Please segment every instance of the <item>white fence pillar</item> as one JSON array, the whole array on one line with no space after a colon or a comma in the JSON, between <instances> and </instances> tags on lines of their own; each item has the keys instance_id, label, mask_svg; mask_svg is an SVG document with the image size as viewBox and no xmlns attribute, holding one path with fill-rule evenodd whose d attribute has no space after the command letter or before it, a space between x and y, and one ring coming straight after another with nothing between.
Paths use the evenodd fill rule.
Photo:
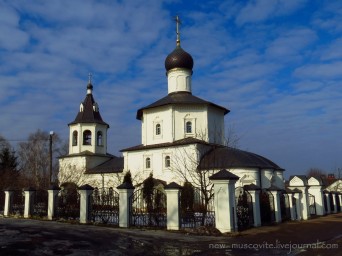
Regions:
<instances>
[{"instance_id":1,"label":"white fence pillar","mask_svg":"<svg viewBox=\"0 0 342 256\"><path fill-rule=\"evenodd\" d=\"M90 218L90 202L91 204L90 196L92 193L94 188L91 186L87 184L80 187L79 187L78 191L80 195L80 223L81 223L85 224L89 222Z\"/></svg>"},{"instance_id":2,"label":"white fence pillar","mask_svg":"<svg viewBox=\"0 0 342 256\"><path fill-rule=\"evenodd\" d=\"M180 228L180 215L179 194L182 187L178 184L174 182L171 182L171 183L165 186L165 188L167 199L167 229L170 230L179 230Z\"/></svg>"},{"instance_id":3,"label":"white fence pillar","mask_svg":"<svg viewBox=\"0 0 342 256\"><path fill-rule=\"evenodd\" d=\"M301 220L302 218L302 209L301 205L302 197L302 192L300 190L296 189L294 191L294 195L293 195L296 200L296 206L295 204L296 209L295 211L297 216L295 216L296 221L297 220Z\"/></svg>"},{"instance_id":4,"label":"white fence pillar","mask_svg":"<svg viewBox=\"0 0 342 256\"><path fill-rule=\"evenodd\" d=\"M324 199L322 190L322 186L320 185L311 185L308 191L313 197L314 195L315 205L316 215L318 215L322 216L325 214L324 203Z\"/></svg>"},{"instance_id":5,"label":"white fence pillar","mask_svg":"<svg viewBox=\"0 0 342 256\"><path fill-rule=\"evenodd\" d=\"M33 198L32 198L35 192L35 189L30 187L25 189L24 190L25 203L24 206L24 218L30 218L31 216L31 212L33 204Z\"/></svg>"},{"instance_id":6,"label":"white fence pillar","mask_svg":"<svg viewBox=\"0 0 342 256\"><path fill-rule=\"evenodd\" d=\"M231 232L237 229L237 219L235 201L235 184L239 177L231 173L226 170L222 170L208 178L214 183L214 196L215 218L215 224L217 229L223 233L227 232Z\"/></svg>"},{"instance_id":7,"label":"white fence pillar","mask_svg":"<svg viewBox=\"0 0 342 256\"><path fill-rule=\"evenodd\" d=\"M340 193L339 192L338 196L340 208L340 212L342 212L342 194Z\"/></svg>"},{"instance_id":8,"label":"white fence pillar","mask_svg":"<svg viewBox=\"0 0 342 256\"><path fill-rule=\"evenodd\" d=\"M12 199L13 191L11 190L7 190L3 192L5 192L5 199L4 212L4 216L7 217L11 214L10 213L12 205Z\"/></svg>"},{"instance_id":9,"label":"white fence pillar","mask_svg":"<svg viewBox=\"0 0 342 256\"><path fill-rule=\"evenodd\" d=\"M336 199L337 195L336 192L332 192L333 204L333 208L332 206L333 210L332 212L334 213L337 213L337 199L336 201L337 197Z\"/></svg>"},{"instance_id":10,"label":"white fence pillar","mask_svg":"<svg viewBox=\"0 0 342 256\"><path fill-rule=\"evenodd\" d=\"M53 217L54 219L56 213L56 209L57 203L56 203L59 191L60 191L60 188L58 186L52 185L48 190L48 220L53 220Z\"/></svg>"},{"instance_id":11,"label":"white fence pillar","mask_svg":"<svg viewBox=\"0 0 342 256\"><path fill-rule=\"evenodd\" d=\"M295 207L296 207L293 203L293 193L287 190L286 193L288 194L290 209L291 220L295 220L296 219L295 214L296 210Z\"/></svg>"},{"instance_id":12,"label":"white fence pillar","mask_svg":"<svg viewBox=\"0 0 342 256\"><path fill-rule=\"evenodd\" d=\"M130 223L129 222L129 218L130 200L129 200L132 195L134 191L134 186L131 184L126 182L117 187L117 188L119 192L119 227L129 227Z\"/></svg>"}]
</instances>

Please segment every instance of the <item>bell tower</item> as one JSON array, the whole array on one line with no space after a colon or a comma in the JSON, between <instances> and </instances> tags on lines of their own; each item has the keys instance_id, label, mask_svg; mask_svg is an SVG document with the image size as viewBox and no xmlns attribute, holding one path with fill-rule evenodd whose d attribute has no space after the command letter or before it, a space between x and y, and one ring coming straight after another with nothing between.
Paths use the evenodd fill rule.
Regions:
<instances>
[{"instance_id":1,"label":"bell tower","mask_svg":"<svg viewBox=\"0 0 342 256\"><path fill-rule=\"evenodd\" d=\"M79 111L74 121L68 124L69 126L69 155L75 154L79 154L85 152L89 152L95 154L99 154L103 155L107 154L107 132L109 125L105 122L103 120L99 111L99 106L95 101L93 95L93 87L91 79L91 74L89 74L89 80L87 86L87 93L84 101L80 104Z\"/></svg>"}]
</instances>

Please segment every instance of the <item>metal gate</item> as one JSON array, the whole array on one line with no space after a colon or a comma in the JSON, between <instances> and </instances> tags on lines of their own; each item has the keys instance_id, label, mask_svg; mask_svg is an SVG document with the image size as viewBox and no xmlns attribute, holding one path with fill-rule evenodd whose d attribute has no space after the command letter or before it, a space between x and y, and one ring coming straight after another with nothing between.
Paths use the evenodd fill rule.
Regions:
<instances>
[{"instance_id":1,"label":"metal gate","mask_svg":"<svg viewBox=\"0 0 342 256\"><path fill-rule=\"evenodd\" d=\"M214 198L213 194L206 205L205 199L201 192L199 188L193 188L193 196L192 200L187 200L190 202L187 204L185 203L187 195L180 192L180 228L195 228L201 226L215 226L215 221Z\"/></svg>"},{"instance_id":2,"label":"metal gate","mask_svg":"<svg viewBox=\"0 0 342 256\"><path fill-rule=\"evenodd\" d=\"M286 192L282 192L280 195L280 205L281 215L282 221L286 221L291 219L290 204L289 200L289 196Z\"/></svg>"},{"instance_id":3,"label":"metal gate","mask_svg":"<svg viewBox=\"0 0 342 256\"><path fill-rule=\"evenodd\" d=\"M119 193L111 188L100 188L102 189L95 188L91 196L91 220L94 222L99 222L107 224L119 225Z\"/></svg>"},{"instance_id":4,"label":"metal gate","mask_svg":"<svg viewBox=\"0 0 342 256\"><path fill-rule=\"evenodd\" d=\"M36 190L34 194L34 196L32 208L32 216L44 217L47 216L48 204L48 193L46 190L42 190Z\"/></svg>"},{"instance_id":5,"label":"metal gate","mask_svg":"<svg viewBox=\"0 0 342 256\"><path fill-rule=\"evenodd\" d=\"M242 187L237 187L235 190L236 213L237 217L237 223L238 229L239 231L247 229L253 226L254 222L253 207L252 197L249 192Z\"/></svg>"},{"instance_id":6,"label":"metal gate","mask_svg":"<svg viewBox=\"0 0 342 256\"><path fill-rule=\"evenodd\" d=\"M56 218L70 220L75 219L79 219L80 213L80 197L78 193L76 185L69 185L60 190L58 194L57 207L56 214Z\"/></svg>"},{"instance_id":7,"label":"metal gate","mask_svg":"<svg viewBox=\"0 0 342 256\"><path fill-rule=\"evenodd\" d=\"M22 216L24 215L24 211L25 199L24 192L21 190L16 190L12 192L11 205L10 214L13 215L18 215Z\"/></svg>"},{"instance_id":8,"label":"metal gate","mask_svg":"<svg viewBox=\"0 0 342 256\"><path fill-rule=\"evenodd\" d=\"M273 223L275 220L275 216L274 199L273 195L269 191L263 190L262 190L260 194L260 209L261 221L262 225Z\"/></svg>"},{"instance_id":9,"label":"metal gate","mask_svg":"<svg viewBox=\"0 0 342 256\"><path fill-rule=\"evenodd\" d=\"M292 208L294 209L293 214L294 212L294 219L297 220L298 219L297 212L297 200L292 194Z\"/></svg>"},{"instance_id":10,"label":"metal gate","mask_svg":"<svg viewBox=\"0 0 342 256\"><path fill-rule=\"evenodd\" d=\"M308 192L309 205L309 209L310 215L316 215L316 208L315 199L314 195L313 195L309 193Z\"/></svg>"},{"instance_id":11,"label":"metal gate","mask_svg":"<svg viewBox=\"0 0 342 256\"><path fill-rule=\"evenodd\" d=\"M333 195L330 191L329 194L330 207L331 213L334 212L335 208L333 200Z\"/></svg>"},{"instance_id":12,"label":"metal gate","mask_svg":"<svg viewBox=\"0 0 342 256\"><path fill-rule=\"evenodd\" d=\"M0 215L3 215L4 213L5 197L5 193L4 191L0 191Z\"/></svg>"},{"instance_id":13,"label":"metal gate","mask_svg":"<svg viewBox=\"0 0 342 256\"><path fill-rule=\"evenodd\" d=\"M166 228L167 223L166 214L166 194L158 189L154 188L153 193L149 196L144 198L142 189L137 190L130 196L129 201L129 207L130 205L129 214L130 226L159 227Z\"/></svg>"}]
</instances>

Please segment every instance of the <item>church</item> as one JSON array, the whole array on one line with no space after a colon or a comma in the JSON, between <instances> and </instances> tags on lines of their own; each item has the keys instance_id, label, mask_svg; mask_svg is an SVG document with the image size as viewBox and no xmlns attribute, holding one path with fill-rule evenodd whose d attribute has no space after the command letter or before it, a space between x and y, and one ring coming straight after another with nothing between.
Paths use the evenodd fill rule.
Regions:
<instances>
[{"instance_id":1,"label":"church","mask_svg":"<svg viewBox=\"0 0 342 256\"><path fill-rule=\"evenodd\" d=\"M186 181L191 182L195 187L200 185L199 174L210 175L224 169L240 177L235 186L241 186L253 184L261 188L268 188L272 187L284 189L283 169L269 159L256 154L231 147L226 143L224 117L230 112L227 108L192 95L192 87L197 85L192 83L194 63L192 56L181 47L179 30L177 21L177 31L176 48L165 58L165 66L167 81L165 88L166 96L152 103L137 110L136 117L141 123L141 144L122 149L122 158L107 153L107 140L109 125L102 119L98 105L93 96L93 86L90 78L88 83L86 97L79 107L79 111L74 121L69 124L69 154L59 157L60 168L58 177L60 185L64 183L74 183L78 186L88 184L94 187L116 187L121 184L124 174L130 170L134 185L139 185L152 173L154 178L162 184L167 184L174 181L181 185Z\"/></svg>"}]
</instances>

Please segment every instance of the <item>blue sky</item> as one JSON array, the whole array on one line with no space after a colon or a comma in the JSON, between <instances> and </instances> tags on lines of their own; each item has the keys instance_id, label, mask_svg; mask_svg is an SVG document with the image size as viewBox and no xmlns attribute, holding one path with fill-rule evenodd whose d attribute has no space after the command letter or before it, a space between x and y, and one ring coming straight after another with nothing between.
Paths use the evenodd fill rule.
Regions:
<instances>
[{"instance_id":1,"label":"blue sky","mask_svg":"<svg viewBox=\"0 0 342 256\"><path fill-rule=\"evenodd\" d=\"M99 105L104 120L110 124L109 137L109 152L118 155L120 149L140 144L140 121L135 119L136 110L168 94L164 65L165 57L175 48L175 24L172 18L178 14L182 20L181 33L181 46L194 57L193 94L232 110L225 118L226 127L234 130L239 137L239 147L267 157L286 169L286 176L305 173L311 167L320 168L330 173L342 165L342 1L288 0L223 1L219 0L206 1L140 0L123 1L95 0L24 1L14 0L0 0L0 105L1 109L0 134L8 140L26 139L29 134L39 129L47 131L53 130L66 139L68 135L68 123L74 120L81 102L85 97L89 71L93 74L94 96Z\"/></svg>"}]
</instances>

